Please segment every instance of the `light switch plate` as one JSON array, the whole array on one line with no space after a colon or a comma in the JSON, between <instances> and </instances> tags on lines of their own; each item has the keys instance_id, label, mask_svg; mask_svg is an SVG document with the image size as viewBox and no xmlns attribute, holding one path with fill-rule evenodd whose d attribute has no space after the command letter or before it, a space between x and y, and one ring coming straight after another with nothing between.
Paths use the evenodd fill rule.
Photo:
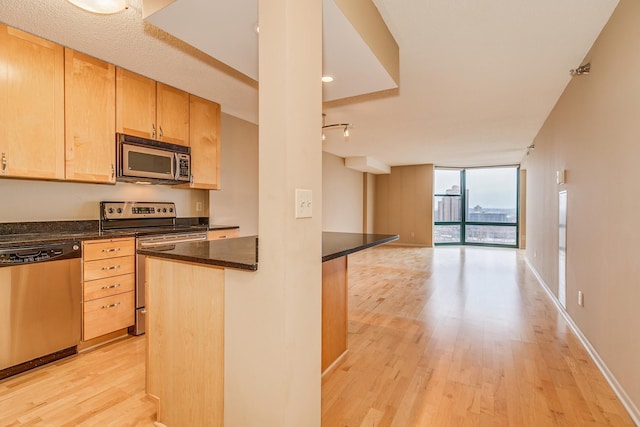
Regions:
<instances>
[{"instance_id":1,"label":"light switch plate","mask_svg":"<svg viewBox=\"0 0 640 427\"><path fill-rule=\"evenodd\" d=\"M295 218L312 218L312 190L304 189L295 189Z\"/></svg>"}]
</instances>

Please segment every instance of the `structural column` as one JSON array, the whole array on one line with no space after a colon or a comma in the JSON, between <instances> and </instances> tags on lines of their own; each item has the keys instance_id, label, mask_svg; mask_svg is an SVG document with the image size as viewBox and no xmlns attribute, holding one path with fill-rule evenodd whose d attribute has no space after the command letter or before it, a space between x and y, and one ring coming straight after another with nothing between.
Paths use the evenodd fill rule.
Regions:
<instances>
[{"instance_id":1,"label":"structural column","mask_svg":"<svg viewBox=\"0 0 640 427\"><path fill-rule=\"evenodd\" d=\"M321 250L322 153L321 146L322 0L259 0L259 270L254 274L227 270L225 292L225 426L320 427L321 380L320 375L321 339L321 295L322 283ZM312 190L312 214L310 218L295 219L295 189Z\"/></svg>"}]
</instances>

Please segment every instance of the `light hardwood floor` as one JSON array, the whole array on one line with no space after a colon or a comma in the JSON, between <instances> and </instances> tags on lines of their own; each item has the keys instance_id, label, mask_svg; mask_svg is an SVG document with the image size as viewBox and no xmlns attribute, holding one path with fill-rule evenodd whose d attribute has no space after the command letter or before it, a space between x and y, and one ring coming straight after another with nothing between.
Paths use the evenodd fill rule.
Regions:
<instances>
[{"instance_id":1,"label":"light hardwood floor","mask_svg":"<svg viewBox=\"0 0 640 427\"><path fill-rule=\"evenodd\" d=\"M526 267L520 251L485 248L407 248L384 246L352 255L349 259L349 353L337 367L322 379L322 423L323 427L436 426L625 426L634 424L596 367ZM0 426L153 426L156 406L144 397L144 337L125 339L79 355L0 382Z\"/></svg>"},{"instance_id":2,"label":"light hardwood floor","mask_svg":"<svg viewBox=\"0 0 640 427\"><path fill-rule=\"evenodd\" d=\"M0 381L0 427L25 426L70 427L75 426L154 426L156 405L145 397L145 336L126 338L19 375Z\"/></svg>"},{"instance_id":3,"label":"light hardwood floor","mask_svg":"<svg viewBox=\"0 0 640 427\"><path fill-rule=\"evenodd\" d=\"M634 424L597 368L524 263L522 251L486 248L404 248L384 246L349 256L349 353L340 365L322 379L322 426L350 426L625 426Z\"/></svg>"}]
</instances>

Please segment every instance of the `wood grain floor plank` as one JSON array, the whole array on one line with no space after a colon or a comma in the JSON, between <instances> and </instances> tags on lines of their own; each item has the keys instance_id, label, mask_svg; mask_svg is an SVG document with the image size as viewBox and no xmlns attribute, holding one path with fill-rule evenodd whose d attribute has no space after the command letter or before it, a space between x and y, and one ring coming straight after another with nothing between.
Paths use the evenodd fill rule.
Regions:
<instances>
[{"instance_id":1,"label":"wood grain floor plank","mask_svg":"<svg viewBox=\"0 0 640 427\"><path fill-rule=\"evenodd\" d=\"M526 266L521 251L489 248L415 248L384 246L349 255L349 353L333 371L323 377L322 426L327 427L434 426L632 426L633 422L595 365Z\"/></svg>"},{"instance_id":2,"label":"wood grain floor plank","mask_svg":"<svg viewBox=\"0 0 640 427\"><path fill-rule=\"evenodd\" d=\"M139 426L150 427L154 425L156 408L154 403L148 400L144 390L145 378L144 355L145 337L130 337L53 363L19 375L0 381L0 426L53 426L57 427L94 426Z\"/></svg>"}]
</instances>

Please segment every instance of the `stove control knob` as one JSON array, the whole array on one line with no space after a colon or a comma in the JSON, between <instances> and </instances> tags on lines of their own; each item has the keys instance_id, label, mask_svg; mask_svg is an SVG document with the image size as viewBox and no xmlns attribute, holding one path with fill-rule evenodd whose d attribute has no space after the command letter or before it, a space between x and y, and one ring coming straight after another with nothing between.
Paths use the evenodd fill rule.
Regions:
<instances>
[{"instance_id":1,"label":"stove control knob","mask_svg":"<svg viewBox=\"0 0 640 427\"><path fill-rule=\"evenodd\" d=\"M108 213L112 214L113 212L114 214L114 209L110 207L109 209L108 207Z\"/></svg>"},{"instance_id":2,"label":"stove control knob","mask_svg":"<svg viewBox=\"0 0 640 427\"><path fill-rule=\"evenodd\" d=\"M122 213L122 208L117 208L117 212L118 214Z\"/></svg>"},{"instance_id":3,"label":"stove control knob","mask_svg":"<svg viewBox=\"0 0 640 427\"><path fill-rule=\"evenodd\" d=\"M163 210L163 213L165 213L167 212L167 208L163 208L162 212Z\"/></svg>"},{"instance_id":4,"label":"stove control knob","mask_svg":"<svg viewBox=\"0 0 640 427\"><path fill-rule=\"evenodd\" d=\"M174 209L173 208L169 208L169 212L172 213L173 213Z\"/></svg>"}]
</instances>

